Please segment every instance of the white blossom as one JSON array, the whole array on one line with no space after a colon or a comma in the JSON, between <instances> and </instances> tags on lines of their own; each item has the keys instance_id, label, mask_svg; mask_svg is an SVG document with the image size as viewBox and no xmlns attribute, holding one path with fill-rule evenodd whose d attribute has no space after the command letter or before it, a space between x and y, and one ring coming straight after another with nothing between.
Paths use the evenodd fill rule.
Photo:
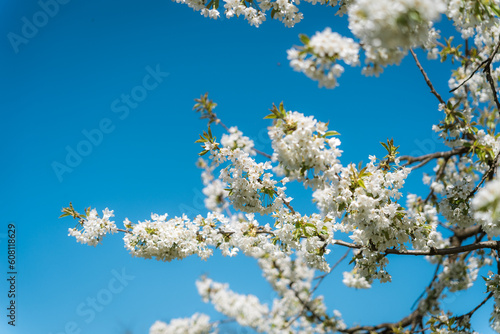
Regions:
<instances>
[{"instance_id":1,"label":"white blossom","mask_svg":"<svg viewBox=\"0 0 500 334\"><path fill-rule=\"evenodd\" d=\"M104 217L100 218L98 215L96 210L92 209L87 216L80 224L82 227L82 229L72 228L69 229L69 236L76 237L77 241L83 244L87 244L92 246L96 246L100 242L104 236L108 233L112 234L117 232L117 228L114 222L109 220L109 218L114 217L113 210L109 210L107 208L102 211Z\"/></svg>"}]
</instances>

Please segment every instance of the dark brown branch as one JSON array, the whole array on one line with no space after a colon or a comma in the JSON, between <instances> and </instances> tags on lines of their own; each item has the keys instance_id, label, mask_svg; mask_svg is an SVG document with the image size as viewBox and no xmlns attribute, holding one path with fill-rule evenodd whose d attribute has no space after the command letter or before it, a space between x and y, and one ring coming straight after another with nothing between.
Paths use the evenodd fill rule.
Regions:
<instances>
[{"instance_id":1,"label":"dark brown branch","mask_svg":"<svg viewBox=\"0 0 500 334\"><path fill-rule=\"evenodd\" d=\"M467 79L466 79L460 84L456 87L450 90L449 92L451 93L463 86L463 85L473 77L476 72L478 72L481 67L487 63L489 58L487 59L477 66L477 68L471 73Z\"/></svg>"},{"instance_id":2,"label":"dark brown branch","mask_svg":"<svg viewBox=\"0 0 500 334\"><path fill-rule=\"evenodd\" d=\"M407 255L420 256L425 256L446 255L459 254L464 252L468 252L479 249L493 249L500 250L500 241L492 240L482 242L463 246L446 248L438 249L432 248L428 251L420 250L407 250L387 249L380 252L386 254ZM333 240L331 244L336 244L347 247L361 250L362 246L353 243L345 242L341 240Z\"/></svg>"},{"instance_id":3,"label":"dark brown branch","mask_svg":"<svg viewBox=\"0 0 500 334\"><path fill-rule=\"evenodd\" d=\"M455 229L454 232L454 236L451 238L458 238L460 242L481 232L483 230L482 229L480 225L477 225L462 229Z\"/></svg>"},{"instance_id":4,"label":"dark brown branch","mask_svg":"<svg viewBox=\"0 0 500 334\"><path fill-rule=\"evenodd\" d=\"M416 162L425 161L427 162L433 159L442 158L448 158L452 156L461 154L465 153L469 151L469 149L465 147L460 147L449 151L437 152L432 153L420 156L414 157L406 155L400 157L400 160L403 160L407 162L403 165L406 166L410 165ZM420 165L417 167L421 167Z\"/></svg>"},{"instance_id":5,"label":"dark brown branch","mask_svg":"<svg viewBox=\"0 0 500 334\"><path fill-rule=\"evenodd\" d=\"M494 81L491 74L491 68L488 64L483 71L486 73L486 78L491 88L493 96L494 101L497 108L497 110L500 114L500 102L498 99L498 98Z\"/></svg>"},{"instance_id":6,"label":"dark brown branch","mask_svg":"<svg viewBox=\"0 0 500 334\"><path fill-rule=\"evenodd\" d=\"M411 48L410 51L420 71L424 77L424 79L429 87L431 91L432 95L433 93L439 101L441 103L445 105L446 103L435 89L432 84L425 71L421 65L415 53Z\"/></svg>"},{"instance_id":7,"label":"dark brown branch","mask_svg":"<svg viewBox=\"0 0 500 334\"><path fill-rule=\"evenodd\" d=\"M420 311L416 310L409 315L397 322L393 323L384 323L374 326L357 326L343 330L340 330L340 332L345 333L356 333L362 331L367 333L371 333L376 330L385 329L382 333L393 333L393 329L396 328L403 327L403 328L416 323L421 319Z\"/></svg>"},{"instance_id":8,"label":"dark brown branch","mask_svg":"<svg viewBox=\"0 0 500 334\"><path fill-rule=\"evenodd\" d=\"M469 318L481 307L493 296L493 295L492 291L483 301L472 310L469 312L460 316L456 317L456 320L458 320L462 319L466 317L470 317Z\"/></svg>"},{"instance_id":9,"label":"dark brown branch","mask_svg":"<svg viewBox=\"0 0 500 334\"><path fill-rule=\"evenodd\" d=\"M485 67L483 71L484 72L486 73L486 78L492 90L494 101L497 107L497 110L500 114L500 102L498 98L496 90L495 83L491 75L491 65L495 56L499 49L500 45L500 41L499 41L496 46L493 52L487 60Z\"/></svg>"}]
</instances>

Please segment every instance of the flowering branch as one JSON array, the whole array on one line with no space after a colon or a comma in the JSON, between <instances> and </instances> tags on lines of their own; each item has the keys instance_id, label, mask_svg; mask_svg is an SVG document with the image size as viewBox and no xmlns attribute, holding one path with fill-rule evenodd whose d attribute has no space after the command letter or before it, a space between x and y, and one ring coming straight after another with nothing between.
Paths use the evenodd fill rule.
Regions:
<instances>
[{"instance_id":1,"label":"flowering branch","mask_svg":"<svg viewBox=\"0 0 500 334\"><path fill-rule=\"evenodd\" d=\"M490 167L487 172L483 175L480 181L473 190L468 196L468 198L472 198L479 189L482 184L483 184L485 180L492 177L495 171L495 169L498 165L500 157L500 152L491 163Z\"/></svg>"},{"instance_id":2,"label":"flowering branch","mask_svg":"<svg viewBox=\"0 0 500 334\"><path fill-rule=\"evenodd\" d=\"M463 246L438 249L432 248L428 251L422 250L407 250L387 249L382 252L384 254L409 255L420 256L449 255L462 253L464 252L468 252L479 249L491 249L500 250L500 241L491 240ZM343 246L356 249L361 249L364 247L358 244L350 243L340 240L333 240L332 243Z\"/></svg>"}]
</instances>

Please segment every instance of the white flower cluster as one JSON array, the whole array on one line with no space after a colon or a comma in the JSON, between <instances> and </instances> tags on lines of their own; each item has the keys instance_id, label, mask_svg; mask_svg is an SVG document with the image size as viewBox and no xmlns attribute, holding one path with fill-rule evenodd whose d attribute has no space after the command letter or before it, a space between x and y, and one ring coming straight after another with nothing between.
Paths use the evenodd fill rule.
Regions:
<instances>
[{"instance_id":1,"label":"white flower cluster","mask_svg":"<svg viewBox=\"0 0 500 334\"><path fill-rule=\"evenodd\" d=\"M443 172L440 179L431 183L431 187L437 200L440 197L440 201L437 206L439 213L445 217L449 224L454 224L464 228L471 226L475 223L473 215L469 209L469 197L474 187L474 182L478 180L478 177L471 167L473 163L470 157L464 156L460 158L452 157L445 162L444 160L438 160L436 167L434 169L436 172L443 168ZM446 162L446 167L441 165Z\"/></svg>"},{"instance_id":2,"label":"white flower cluster","mask_svg":"<svg viewBox=\"0 0 500 334\"><path fill-rule=\"evenodd\" d=\"M269 135L272 141L272 146L274 151L273 160L278 161L279 165L278 172L284 174L288 179L301 181L307 186L317 188L324 184L326 181L336 179L336 175L341 167L338 160L342 152L338 147L340 144L340 139L333 137L328 138L333 132L330 134L325 123L319 122L311 116L307 117L300 113L296 112L287 112L285 117L277 121L275 125L269 128Z\"/></svg>"},{"instance_id":3,"label":"white flower cluster","mask_svg":"<svg viewBox=\"0 0 500 334\"><path fill-rule=\"evenodd\" d=\"M448 245L448 239L444 239L441 233L437 231L438 221L438 213L435 206L425 202L419 197L414 194L407 194L407 209L408 217L416 221L422 221L422 228L414 231L413 238L413 245L415 249L444 248Z\"/></svg>"},{"instance_id":4,"label":"white flower cluster","mask_svg":"<svg viewBox=\"0 0 500 334\"><path fill-rule=\"evenodd\" d=\"M355 41L350 38L343 37L336 32L332 32L330 28L326 28L323 32L317 32L310 40L304 39L305 45L299 49L291 48L288 52L288 57L291 67L298 72L302 72L310 78L319 82L319 87L335 88L338 84L337 79L344 71L344 67L336 62L340 60L346 64L353 66L359 64L359 46Z\"/></svg>"},{"instance_id":5,"label":"white flower cluster","mask_svg":"<svg viewBox=\"0 0 500 334\"><path fill-rule=\"evenodd\" d=\"M365 67L362 74L369 75L377 75L382 72L384 66L395 64L399 64L409 48L416 46L423 46L436 54L435 46L436 30L432 28L432 21L437 20L446 8L444 0L385 0L377 1L365 0L356 0L348 7L349 21L349 27L353 34L359 38L365 52Z\"/></svg>"},{"instance_id":6,"label":"white flower cluster","mask_svg":"<svg viewBox=\"0 0 500 334\"><path fill-rule=\"evenodd\" d=\"M416 245L426 248L429 232L424 218L420 216L409 217L406 212L396 201L402 196L399 191L410 171L408 168L397 168L393 171L387 171L375 165L376 157L370 156L371 161L362 170L358 170L353 164L340 168L339 180L315 191L313 196L324 214L334 217L343 217L342 221L335 225L337 230L351 234L350 237L354 243L363 247L362 251L356 259L357 273L371 282L372 278L377 278L384 282L391 279L384 269L388 259L378 253L390 248L406 249L405 244L410 241Z\"/></svg>"},{"instance_id":7,"label":"white flower cluster","mask_svg":"<svg viewBox=\"0 0 500 334\"><path fill-rule=\"evenodd\" d=\"M222 284L205 277L201 280L196 282L198 292L205 302L211 302L217 311L231 318L235 319L241 326L249 327L263 333L267 328L265 319L268 317L269 310L267 305L261 304L257 297L253 295L244 295L238 294L230 290L228 284Z\"/></svg>"},{"instance_id":8,"label":"white flower cluster","mask_svg":"<svg viewBox=\"0 0 500 334\"><path fill-rule=\"evenodd\" d=\"M264 171L272 169L271 162L261 163L257 163L245 152L239 148L231 149L224 147L220 148L216 143L205 142L205 150L210 151L213 161L218 164L229 161L230 165L221 170L221 179L228 184L230 190L228 197L235 209L250 213L257 212L263 214L267 214L278 210L283 205L283 201L286 200L284 190L287 188L277 186L277 182L271 178L273 175Z\"/></svg>"},{"instance_id":9,"label":"white flower cluster","mask_svg":"<svg viewBox=\"0 0 500 334\"><path fill-rule=\"evenodd\" d=\"M209 213L206 217L198 216L191 220L184 216L167 220L167 215L152 214L151 219L146 221L133 224L128 219L123 223L128 230L124 237L125 248L129 250L134 257L153 258L163 261L171 261L175 259L182 259L192 255L196 255L205 260L213 254L213 248L218 248L224 256L234 256L241 250L245 255L259 258L266 253L273 253L278 251L278 247L270 242L271 230L269 226L259 226L253 214L239 215L234 215L229 218L217 213Z\"/></svg>"},{"instance_id":10,"label":"white flower cluster","mask_svg":"<svg viewBox=\"0 0 500 334\"><path fill-rule=\"evenodd\" d=\"M489 84L487 81L485 76L476 74L470 77L476 68L481 65L482 60L477 58L474 63L467 67L460 67L454 71L452 76L448 82L450 89L454 89L464 82L466 83L452 93L458 99L472 97L473 106L477 106L483 103L489 102L493 100L493 95ZM492 70L492 77L498 80L500 76L500 68L494 67ZM489 54L484 57L488 58ZM465 116L472 117L467 115Z\"/></svg>"},{"instance_id":11,"label":"white flower cluster","mask_svg":"<svg viewBox=\"0 0 500 334\"><path fill-rule=\"evenodd\" d=\"M330 245L333 239L333 227L332 220L327 218L325 219L316 213L309 216L303 216L298 213L292 213L287 210L282 210L275 215L276 219L274 234L281 243L296 250L297 255L300 255L310 268L314 268L328 273L330 269L325 257L331 251L326 248Z\"/></svg>"},{"instance_id":12,"label":"white flower cluster","mask_svg":"<svg viewBox=\"0 0 500 334\"><path fill-rule=\"evenodd\" d=\"M475 223L473 216L470 212L469 208L469 204L467 200L468 195L472 192L474 185L472 181L472 176L468 175L457 184L455 185L448 185L445 189L444 194L445 196L439 204L439 211L447 220L451 224L457 224L457 226L464 228L471 226Z\"/></svg>"},{"instance_id":13,"label":"white flower cluster","mask_svg":"<svg viewBox=\"0 0 500 334\"><path fill-rule=\"evenodd\" d=\"M401 47L408 48L424 44L428 40L429 30L431 27L431 22L437 20L446 8L444 0L382 0L378 1L366 0L355 0L348 10L350 30L360 39L363 44L377 47L381 47L391 50Z\"/></svg>"},{"instance_id":14,"label":"white flower cluster","mask_svg":"<svg viewBox=\"0 0 500 334\"><path fill-rule=\"evenodd\" d=\"M104 217L100 218L95 209L93 209L88 213L87 217L80 222L82 229L72 228L69 229L69 236L75 237L77 241L83 244L87 244L92 246L96 246L108 232L112 234L117 232L117 228L114 222L109 220L109 218L114 217L113 210L109 211L107 207L106 209L102 211Z\"/></svg>"},{"instance_id":15,"label":"white flower cluster","mask_svg":"<svg viewBox=\"0 0 500 334\"><path fill-rule=\"evenodd\" d=\"M326 315L326 309L322 296L314 298L311 290L314 272L299 254L294 260L280 252L264 253L259 259L259 263L264 275L278 295L274 300L271 308L260 302L256 296L250 295L241 295L230 290L228 285L215 282L208 278L204 277L196 283L199 293L205 302L211 302L218 311L242 325L254 329L255 331L273 334L290 333L329 333L346 328L338 311L334 311L332 316ZM304 311L305 308L316 315L325 318L325 322L315 323L308 320Z\"/></svg>"},{"instance_id":16,"label":"white flower cluster","mask_svg":"<svg viewBox=\"0 0 500 334\"><path fill-rule=\"evenodd\" d=\"M303 14L299 12L298 6L297 8L294 3L299 4L300 0L277 0L274 2L267 0L260 0L259 4L262 10L272 9L272 17L279 20L283 22L286 27L292 27L303 19Z\"/></svg>"},{"instance_id":17,"label":"white flower cluster","mask_svg":"<svg viewBox=\"0 0 500 334\"><path fill-rule=\"evenodd\" d=\"M255 219L254 214L238 215L233 215L225 229L229 231L220 242L219 248L221 249L223 255L234 256L240 249L245 255L257 258L263 257L265 253L273 253L278 251L278 247L274 245L270 242L270 237L272 234L270 225L260 226L258 221Z\"/></svg>"},{"instance_id":18,"label":"white flower cluster","mask_svg":"<svg viewBox=\"0 0 500 334\"><path fill-rule=\"evenodd\" d=\"M291 257L277 256L275 252L259 259L259 265L261 268L264 276L278 294L279 298L274 299L269 321L270 328L274 329L270 333L282 334L284 329L293 333L331 333L346 328L338 311L334 310L332 316L326 315L326 308L322 296L316 297L313 296L312 283L314 275L314 270L309 267L306 261L300 253L294 260ZM305 306L312 312L329 320L322 323L314 324L307 320L303 312Z\"/></svg>"},{"instance_id":19,"label":"white flower cluster","mask_svg":"<svg viewBox=\"0 0 500 334\"><path fill-rule=\"evenodd\" d=\"M406 55L407 51L399 48L393 49L389 49L382 47L377 47L370 45L365 45L363 46L365 57L365 66L362 71L362 74L369 76L377 76L383 72L383 68L389 65L399 65L401 61Z\"/></svg>"},{"instance_id":20,"label":"white flower cluster","mask_svg":"<svg viewBox=\"0 0 500 334\"><path fill-rule=\"evenodd\" d=\"M236 15L238 18L240 15L244 16L247 21L252 25L257 27L267 18L263 12L252 7L248 7L243 1L235 0L224 0L225 4L224 5L226 18L230 18Z\"/></svg>"},{"instance_id":21,"label":"white flower cluster","mask_svg":"<svg viewBox=\"0 0 500 334\"><path fill-rule=\"evenodd\" d=\"M210 317L204 314L196 313L189 318L182 318L172 319L168 324L161 321L157 321L150 327L149 334L174 334L178 333L187 334L199 334L218 333L217 329L210 322Z\"/></svg>"},{"instance_id":22,"label":"white flower cluster","mask_svg":"<svg viewBox=\"0 0 500 334\"><path fill-rule=\"evenodd\" d=\"M359 289L367 289L371 288L371 284L367 281L365 277L361 276L353 270L354 271L348 272L344 272L343 275L343 280L342 282L348 287Z\"/></svg>"},{"instance_id":23,"label":"white flower cluster","mask_svg":"<svg viewBox=\"0 0 500 334\"><path fill-rule=\"evenodd\" d=\"M258 27L262 22L266 20L266 12L271 11L271 16L283 22L285 26L292 27L303 19L303 15L294 3L299 3L299 0L278 0L274 1L264 0L258 0L254 3L237 0L224 0L224 13L227 18L243 16L251 25ZM217 19L221 14L218 8L213 5L209 9L204 0L172 0L178 3L186 4L195 11L200 11L203 16Z\"/></svg>"},{"instance_id":24,"label":"white flower cluster","mask_svg":"<svg viewBox=\"0 0 500 334\"><path fill-rule=\"evenodd\" d=\"M438 44L438 40L441 36L440 35L440 31L432 27L429 31L428 37L426 42L422 45L425 50L427 50L427 58L429 59L433 59L433 60L438 58L439 50L437 46Z\"/></svg>"},{"instance_id":25,"label":"white flower cluster","mask_svg":"<svg viewBox=\"0 0 500 334\"><path fill-rule=\"evenodd\" d=\"M488 182L475 196L472 201L472 207L475 211L474 216L480 223L482 226L484 231L490 236L496 236L500 235L500 179L498 176L493 180Z\"/></svg>"},{"instance_id":26,"label":"white flower cluster","mask_svg":"<svg viewBox=\"0 0 500 334\"><path fill-rule=\"evenodd\" d=\"M213 172L215 168L213 165L209 165L204 159L200 157L197 162L197 166L203 169L202 176L202 181L205 187L202 191L205 196L204 203L206 208L210 211L219 213L225 210L229 207L229 203L227 199L228 193L226 189L227 185L223 183L221 179L214 179Z\"/></svg>"},{"instance_id":27,"label":"white flower cluster","mask_svg":"<svg viewBox=\"0 0 500 334\"><path fill-rule=\"evenodd\" d=\"M158 260L165 261L170 261L174 259L181 259L196 254L202 259L206 259L213 254L213 250L208 247L221 240L222 236L217 233L216 226L227 221L222 215L216 214L210 214L205 218L198 216L192 221L185 216L180 218L176 217L167 221L167 214L164 215L152 214L151 219L134 225L127 219L124 224L131 232L124 235L125 248L129 250L134 257L141 257L149 259L154 257Z\"/></svg>"},{"instance_id":28,"label":"white flower cluster","mask_svg":"<svg viewBox=\"0 0 500 334\"><path fill-rule=\"evenodd\" d=\"M248 137L243 135L243 133L236 127L230 127L229 130L229 134L223 134L220 143L226 148L233 150L237 148L241 149L244 152L252 156L256 155L254 148L254 142Z\"/></svg>"},{"instance_id":29,"label":"white flower cluster","mask_svg":"<svg viewBox=\"0 0 500 334\"><path fill-rule=\"evenodd\" d=\"M304 299L308 299L307 293L311 290L313 280L315 272L312 268L308 266L302 255L298 254L294 259L284 253L275 252L266 254L257 261L262 270L263 275L276 292L281 296L290 294L291 289L303 295Z\"/></svg>"},{"instance_id":30,"label":"white flower cluster","mask_svg":"<svg viewBox=\"0 0 500 334\"><path fill-rule=\"evenodd\" d=\"M473 285L477 278L479 270L485 263L472 255L465 260L453 258L446 258L443 262L443 271L439 275L439 281L443 283L448 288L450 292L454 292L469 289Z\"/></svg>"},{"instance_id":31,"label":"white flower cluster","mask_svg":"<svg viewBox=\"0 0 500 334\"><path fill-rule=\"evenodd\" d=\"M451 19L456 27L461 33L463 38L466 39L474 36L476 27L478 31L489 29L491 32L492 25L496 24L496 20L491 20L495 14L491 9L492 6L500 7L500 2L497 0L493 0L479 4L474 0L448 0L448 7L446 12L447 16ZM491 6L491 7L485 6L485 4Z\"/></svg>"}]
</instances>

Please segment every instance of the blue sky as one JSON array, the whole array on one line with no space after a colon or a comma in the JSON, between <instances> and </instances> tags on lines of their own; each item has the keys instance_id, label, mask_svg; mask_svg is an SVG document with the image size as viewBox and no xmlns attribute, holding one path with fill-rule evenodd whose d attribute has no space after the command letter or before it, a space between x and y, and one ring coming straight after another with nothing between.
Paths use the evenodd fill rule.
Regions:
<instances>
[{"instance_id":1,"label":"blue sky","mask_svg":"<svg viewBox=\"0 0 500 334\"><path fill-rule=\"evenodd\" d=\"M2 119L0 126L0 145L4 162L0 168L2 215L0 236L1 254L6 254L7 225L14 222L17 233L17 327L8 327L2 310L0 333L117 333L146 333L152 322L204 312L219 320L212 306L201 302L193 282L203 274L229 284L235 292L257 294L263 302L271 303L273 295L253 259L213 257L206 263L195 258L168 263L133 258L124 250L120 234L108 237L96 248L78 244L66 234L73 221L59 218L61 208L72 202L78 211L88 206L113 209L119 226L126 216L133 221L148 219L151 213L167 213L171 216L205 214L199 170L195 166L200 145L193 143L207 126L192 110L193 100L206 92L220 105L215 110L227 125L236 125L256 142L257 148L269 152L270 143L265 130L269 123L264 117L273 103L284 102L287 109L314 115L342 134L343 163L368 161L368 154L385 154L379 142L393 137L403 154L424 154L441 147L431 131L431 125L440 118L436 103L411 58L404 59L401 67L388 68L380 78L365 78L360 75L360 68L347 69L335 90L318 89L317 84L291 69L286 59L286 50L299 42L298 33L312 34L328 26L347 36L346 19L334 15L334 9L303 5L304 20L294 28L286 28L280 22L268 21L257 29L238 19L208 20L185 6L166 0L105 2L72 0L51 9L54 14L33 31L24 29L30 37L19 44L9 42L14 34L21 35L26 21L42 20L40 3L33 1L0 1L0 88ZM347 263L328 277L321 288L329 308L340 310L348 324L359 322L366 324L397 320L409 313L411 305L431 279L431 269L423 259L392 258L393 284L377 285L370 291L349 290L341 285L342 271L348 268ZM449 297L445 302L458 312L467 312L484 298L484 287L479 281L474 294L462 293ZM438 91L446 95L450 67L428 62L420 55ZM305 213L314 211L310 198L294 186L294 206ZM487 304L473 318L477 330L486 334L491 304ZM417 174L409 179L405 192L424 192ZM8 302L6 279L1 279L0 302L4 311ZM141 97L137 104L124 102L131 93ZM344 254L344 249L333 248L332 261ZM54 168L70 161L70 169L56 172ZM68 157L74 149L86 153L80 158ZM85 145L88 134L94 134L93 145ZM6 268L6 255L2 255L2 268ZM106 303L92 306L98 298Z\"/></svg>"}]
</instances>

